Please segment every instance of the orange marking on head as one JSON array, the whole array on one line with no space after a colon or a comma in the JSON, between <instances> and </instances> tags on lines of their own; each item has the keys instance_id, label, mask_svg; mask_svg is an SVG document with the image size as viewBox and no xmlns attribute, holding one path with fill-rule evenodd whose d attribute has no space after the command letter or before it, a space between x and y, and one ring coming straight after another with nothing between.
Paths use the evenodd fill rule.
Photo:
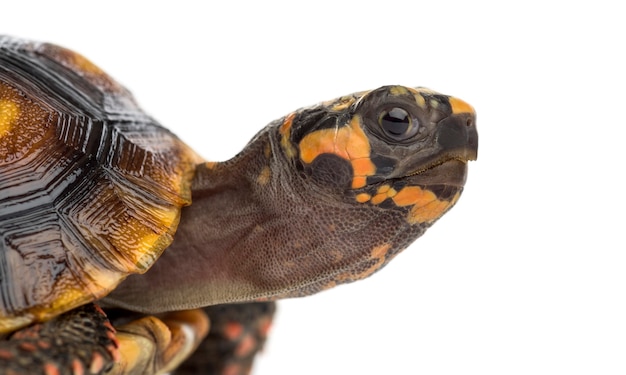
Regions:
<instances>
[{"instance_id":1,"label":"orange marking on head","mask_svg":"<svg viewBox=\"0 0 626 375\"><path fill-rule=\"evenodd\" d=\"M475 113L475 111L472 106L467 103L466 102L454 97L450 97L448 98L452 111L453 114L466 113Z\"/></svg>"},{"instance_id":2,"label":"orange marking on head","mask_svg":"<svg viewBox=\"0 0 626 375\"><path fill-rule=\"evenodd\" d=\"M377 191L378 194L385 193L391 188L391 186L386 184L379 187Z\"/></svg>"},{"instance_id":3,"label":"orange marking on head","mask_svg":"<svg viewBox=\"0 0 626 375\"><path fill-rule=\"evenodd\" d=\"M369 176L375 174L375 166L369 158L362 158L358 159L353 159L351 162L355 176Z\"/></svg>"},{"instance_id":4,"label":"orange marking on head","mask_svg":"<svg viewBox=\"0 0 626 375\"><path fill-rule=\"evenodd\" d=\"M459 194L458 191L451 201L441 200L436 200L423 206L415 205L409 213L408 220L411 224L415 223L419 223L430 222L439 218L449 209L454 205L460 196L460 192Z\"/></svg>"},{"instance_id":5,"label":"orange marking on head","mask_svg":"<svg viewBox=\"0 0 626 375\"><path fill-rule=\"evenodd\" d=\"M391 198L395 196L398 192L389 185L386 184L379 187L376 194L372 199L371 197L371 203L375 205L377 205L381 203L387 199L387 198Z\"/></svg>"},{"instance_id":6,"label":"orange marking on head","mask_svg":"<svg viewBox=\"0 0 626 375\"><path fill-rule=\"evenodd\" d=\"M420 205L424 205L436 200L437 200L436 195L432 192L421 188L416 186L406 186L401 190L392 198L394 202L397 206Z\"/></svg>"},{"instance_id":7,"label":"orange marking on head","mask_svg":"<svg viewBox=\"0 0 626 375\"><path fill-rule=\"evenodd\" d=\"M392 246L389 244L384 244L374 248L371 253L371 257L374 259L378 259L379 260L384 257L390 248Z\"/></svg>"},{"instance_id":8,"label":"orange marking on head","mask_svg":"<svg viewBox=\"0 0 626 375\"><path fill-rule=\"evenodd\" d=\"M407 219L411 224L429 222L435 220L441 216L451 207L455 204L461 193L457 193L452 200L441 200L432 192L416 186L406 186L391 198L397 206L413 206L408 215Z\"/></svg>"},{"instance_id":9,"label":"orange marking on head","mask_svg":"<svg viewBox=\"0 0 626 375\"><path fill-rule=\"evenodd\" d=\"M329 281L326 285L323 286L323 289L328 289L342 283L358 280L368 277L381 267L382 267L386 259L386 255L391 248L391 244L385 244L374 247L371 252L369 260L376 261L370 267L355 274L353 269L337 275L334 279Z\"/></svg>"},{"instance_id":10,"label":"orange marking on head","mask_svg":"<svg viewBox=\"0 0 626 375\"><path fill-rule=\"evenodd\" d=\"M364 203L370 200L371 199L371 195L366 193L361 193L356 196L356 198L357 202L362 203Z\"/></svg>"},{"instance_id":11,"label":"orange marking on head","mask_svg":"<svg viewBox=\"0 0 626 375\"><path fill-rule=\"evenodd\" d=\"M349 125L338 128L324 129L313 132L305 136L300 143L300 157L303 162L310 163L318 156L325 153L334 154L350 162L353 168L354 175L353 179L352 188L359 188L366 185L366 177L375 174L376 168L370 158L370 154L371 150L369 141L361 126L361 120L359 116L354 116Z\"/></svg>"},{"instance_id":12,"label":"orange marking on head","mask_svg":"<svg viewBox=\"0 0 626 375\"><path fill-rule=\"evenodd\" d=\"M356 176L353 178L352 187L353 188L355 189L360 188L366 186L366 177L362 176Z\"/></svg>"},{"instance_id":13,"label":"orange marking on head","mask_svg":"<svg viewBox=\"0 0 626 375\"><path fill-rule=\"evenodd\" d=\"M279 131L281 135L285 136L289 136L290 134L291 128L296 114L295 112L290 114L285 118L285 119L282 125L280 126Z\"/></svg>"},{"instance_id":14,"label":"orange marking on head","mask_svg":"<svg viewBox=\"0 0 626 375\"><path fill-rule=\"evenodd\" d=\"M372 249L370 255L371 259L376 261L372 266L360 273L355 275L351 275L352 280L357 280L365 278L371 275L383 265L385 261L386 255L391 248L391 244L383 244Z\"/></svg>"},{"instance_id":15,"label":"orange marking on head","mask_svg":"<svg viewBox=\"0 0 626 375\"><path fill-rule=\"evenodd\" d=\"M230 340L234 340L238 338L243 332L244 328L240 323L236 322L229 322L225 325L224 330L224 335Z\"/></svg>"},{"instance_id":16,"label":"orange marking on head","mask_svg":"<svg viewBox=\"0 0 626 375\"><path fill-rule=\"evenodd\" d=\"M375 205L377 205L381 203L388 198L386 193L378 193L371 199L371 203Z\"/></svg>"}]
</instances>

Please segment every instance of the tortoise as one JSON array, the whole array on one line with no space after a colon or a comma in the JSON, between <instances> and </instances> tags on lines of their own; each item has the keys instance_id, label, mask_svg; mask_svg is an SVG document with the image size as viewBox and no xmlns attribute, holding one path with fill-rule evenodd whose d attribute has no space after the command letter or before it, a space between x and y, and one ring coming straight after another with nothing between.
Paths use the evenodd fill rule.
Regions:
<instances>
[{"instance_id":1,"label":"tortoise","mask_svg":"<svg viewBox=\"0 0 626 375\"><path fill-rule=\"evenodd\" d=\"M468 161L476 159L478 139L473 108L462 100L427 89L393 85L347 95L295 111L265 126L236 157L224 162L207 162L138 107L130 92L81 55L59 46L0 36L0 335L0 374L158 373L177 369L177 373L243 374L249 371L255 353L262 347L277 299L304 296L367 277L387 264L457 202L466 180Z\"/></svg>"}]
</instances>

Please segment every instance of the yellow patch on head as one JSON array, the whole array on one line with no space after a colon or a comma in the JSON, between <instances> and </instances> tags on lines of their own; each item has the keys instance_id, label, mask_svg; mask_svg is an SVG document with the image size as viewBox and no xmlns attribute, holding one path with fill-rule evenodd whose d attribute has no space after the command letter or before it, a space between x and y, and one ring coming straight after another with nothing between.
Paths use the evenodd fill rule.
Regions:
<instances>
[{"instance_id":1,"label":"yellow patch on head","mask_svg":"<svg viewBox=\"0 0 626 375\"><path fill-rule=\"evenodd\" d=\"M280 143L283 150L288 158L292 158L296 156L296 151L294 147L290 141L291 129L296 113L294 112L287 116L282 124L279 129L279 133L281 134L281 139Z\"/></svg>"},{"instance_id":2,"label":"yellow patch on head","mask_svg":"<svg viewBox=\"0 0 626 375\"><path fill-rule=\"evenodd\" d=\"M419 93L415 93L414 96L416 103L420 108L425 109L426 107L426 102L424 97Z\"/></svg>"},{"instance_id":3,"label":"yellow patch on head","mask_svg":"<svg viewBox=\"0 0 626 375\"><path fill-rule=\"evenodd\" d=\"M449 97L449 101L452 111L453 114L466 113L475 113L473 107L464 101L454 97Z\"/></svg>"},{"instance_id":4,"label":"yellow patch on head","mask_svg":"<svg viewBox=\"0 0 626 375\"><path fill-rule=\"evenodd\" d=\"M269 167L265 166L261 171L258 176L257 178L257 182L261 185L267 185L270 180L271 175L271 171Z\"/></svg>"},{"instance_id":5,"label":"yellow patch on head","mask_svg":"<svg viewBox=\"0 0 626 375\"><path fill-rule=\"evenodd\" d=\"M354 175L353 177L352 188L359 188L365 186L367 177L375 174L376 168L370 158L371 151L369 141L361 126L361 120L360 116L354 116L349 125L338 128L322 129L311 133L305 136L301 141L299 145L300 149L300 157L302 161L308 164L312 163L315 158L322 154L334 154L350 162L352 166Z\"/></svg>"},{"instance_id":6,"label":"yellow patch on head","mask_svg":"<svg viewBox=\"0 0 626 375\"><path fill-rule=\"evenodd\" d=\"M285 118L285 119L279 130L280 134L284 136L289 136L290 134L291 128L293 124L293 121L295 117L296 113L295 112L290 114Z\"/></svg>"},{"instance_id":7,"label":"yellow patch on head","mask_svg":"<svg viewBox=\"0 0 626 375\"><path fill-rule=\"evenodd\" d=\"M391 87L389 91L392 95L396 96L400 96L408 94L409 92L407 88L403 86L393 86L395 87Z\"/></svg>"},{"instance_id":8,"label":"yellow patch on head","mask_svg":"<svg viewBox=\"0 0 626 375\"><path fill-rule=\"evenodd\" d=\"M340 98L337 102L333 104L330 108L331 111L340 111L344 110L350 106L356 101L355 96L351 95L349 96L345 96Z\"/></svg>"},{"instance_id":9,"label":"yellow patch on head","mask_svg":"<svg viewBox=\"0 0 626 375\"><path fill-rule=\"evenodd\" d=\"M264 148L264 154L267 159L269 159L270 158L272 153L271 152L271 147L269 143L267 143Z\"/></svg>"},{"instance_id":10,"label":"yellow patch on head","mask_svg":"<svg viewBox=\"0 0 626 375\"><path fill-rule=\"evenodd\" d=\"M20 107L14 101L8 100L0 100L0 138L9 133L9 132L16 123L20 115Z\"/></svg>"},{"instance_id":11,"label":"yellow patch on head","mask_svg":"<svg viewBox=\"0 0 626 375\"><path fill-rule=\"evenodd\" d=\"M363 92L358 92L348 95L343 96L339 98L325 101L321 103L321 106L329 108L330 111L342 111L354 104L356 100L366 94L369 91L361 91Z\"/></svg>"}]
</instances>

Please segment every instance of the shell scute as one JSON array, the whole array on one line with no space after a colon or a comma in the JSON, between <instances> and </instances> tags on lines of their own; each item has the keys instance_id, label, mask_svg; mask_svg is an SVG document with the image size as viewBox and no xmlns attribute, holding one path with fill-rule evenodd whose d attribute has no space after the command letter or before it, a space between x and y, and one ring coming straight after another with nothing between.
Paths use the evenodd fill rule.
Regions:
<instances>
[{"instance_id":1,"label":"shell scute","mask_svg":"<svg viewBox=\"0 0 626 375\"><path fill-rule=\"evenodd\" d=\"M202 160L175 136L139 109L128 91L83 57L61 47L0 37L0 333L12 330L36 320L43 320L105 295L130 273L144 273L171 241L179 219L181 205L190 204L190 182L197 164Z\"/></svg>"}]
</instances>

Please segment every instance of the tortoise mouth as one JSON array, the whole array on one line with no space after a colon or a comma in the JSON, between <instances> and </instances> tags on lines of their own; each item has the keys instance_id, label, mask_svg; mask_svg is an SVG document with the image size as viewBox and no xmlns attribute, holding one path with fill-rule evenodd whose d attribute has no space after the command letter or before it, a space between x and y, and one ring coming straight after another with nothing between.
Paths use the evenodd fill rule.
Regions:
<instances>
[{"instance_id":1,"label":"tortoise mouth","mask_svg":"<svg viewBox=\"0 0 626 375\"><path fill-rule=\"evenodd\" d=\"M420 185L444 185L461 187L464 186L467 176L467 169L468 159L463 157L452 156L448 158L435 161L404 176L402 179L411 184Z\"/></svg>"}]
</instances>

